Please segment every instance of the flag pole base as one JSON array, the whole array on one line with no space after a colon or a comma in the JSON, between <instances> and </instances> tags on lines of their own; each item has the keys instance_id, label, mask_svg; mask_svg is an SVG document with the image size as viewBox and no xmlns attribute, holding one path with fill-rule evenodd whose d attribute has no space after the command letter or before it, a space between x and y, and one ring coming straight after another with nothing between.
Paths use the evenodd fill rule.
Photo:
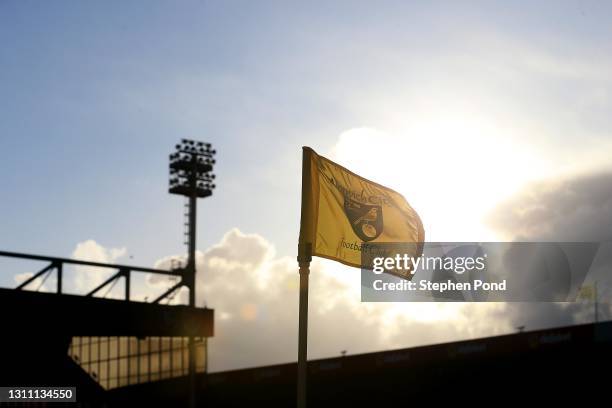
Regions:
<instances>
[{"instance_id":1,"label":"flag pole base","mask_svg":"<svg viewBox=\"0 0 612 408\"><path fill-rule=\"evenodd\" d=\"M297 366L298 370L297 385L297 408L306 408L306 391L307 369L307 336L308 314L308 287L310 268L310 263L312 259L312 245L308 243L298 245L298 258L300 282L299 307L298 347L298 362Z\"/></svg>"}]
</instances>

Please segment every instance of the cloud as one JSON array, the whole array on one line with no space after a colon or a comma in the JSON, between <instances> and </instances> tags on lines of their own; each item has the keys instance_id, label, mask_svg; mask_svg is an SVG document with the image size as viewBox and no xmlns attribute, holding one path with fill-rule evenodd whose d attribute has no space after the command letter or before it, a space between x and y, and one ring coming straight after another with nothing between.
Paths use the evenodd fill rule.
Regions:
<instances>
[{"instance_id":1,"label":"cloud","mask_svg":"<svg viewBox=\"0 0 612 408\"><path fill-rule=\"evenodd\" d=\"M33 281L29 283L25 289L28 290L35 290L41 292L51 292L55 291L55 277L49 277L45 278L46 274L42 276L37 278ZM18 284L20 284L34 275L34 273L30 272L25 272L14 275L14 281Z\"/></svg>"},{"instance_id":2,"label":"cloud","mask_svg":"<svg viewBox=\"0 0 612 408\"><path fill-rule=\"evenodd\" d=\"M117 270L85 266L67 266L65 272L64 284L66 292L71 292L81 294L87 293L113 274ZM91 238L77 244L71 255L72 259L104 263L116 263L117 260L126 255L128 249L124 248L106 248ZM108 293L108 297L118 297L119 293Z\"/></svg>"},{"instance_id":3,"label":"cloud","mask_svg":"<svg viewBox=\"0 0 612 408\"><path fill-rule=\"evenodd\" d=\"M68 293L85 294L103 281L116 271L109 269L84 266L77 266L66 264L63 271L63 292ZM105 263L114 263L120 258L124 256L127 252L126 248L106 248L95 241L90 239L77 244L71 255L71 259ZM45 292L55 292L57 279L55 269L52 269L49 275L44 275L36 279L28 285L27 289ZM31 272L26 272L15 275L14 279L16 283L21 283L35 274ZM109 297L117 297L116 293L111 293Z\"/></svg>"},{"instance_id":4,"label":"cloud","mask_svg":"<svg viewBox=\"0 0 612 408\"><path fill-rule=\"evenodd\" d=\"M598 172L560 179L552 179L527 185L520 192L497 206L487 217L487 222L508 240L531 241L571 242L576 241L599 242L612 240L612 172ZM592 320L593 314L591 306L580 303L518 304L509 304L508 311L509 317L515 325L525 324L529 327L537 327L573 324ZM612 254L609 246L602 246L599 251L586 280L598 280L600 308L606 317L611 315L612 308L607 300L612 288L605 285L609 280L609 271L612 266Z\"/></svg>"},{"instance_id":5,"label":"cloud","mask_svg":"<svg viewBox=\"0 0 612 408\"><path fill-rule=\"evenodd\" d=\"M552 241L608 241L612 239L612 171L585 175L562 180L552 180L531 184L510 199L500 204L488 217L488 221L494 228L503 233L506 238L521 240Z\"/></svg>"},{"instance_id":6,"label":"cloud","mask_svg":"<svg viewBox=\"0 0 612 408\"><path fill-rule=\"evenodd\" d=\"M118 259L126 255L127 251L126 248L106 248L95 241L95 240L91 239L78 243L72 253L72 258L74 259L105 263L113 263Z\"/></svg>"}]
</instances>

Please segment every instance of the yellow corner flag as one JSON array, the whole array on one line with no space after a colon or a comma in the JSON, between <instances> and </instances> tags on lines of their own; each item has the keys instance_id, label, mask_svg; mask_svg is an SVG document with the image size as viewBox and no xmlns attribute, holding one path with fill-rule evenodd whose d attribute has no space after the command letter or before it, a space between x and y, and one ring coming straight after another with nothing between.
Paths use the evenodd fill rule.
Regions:
<instances>
[{"instance_id":1,"label":"yellow corner flag","mask_svg":"<svg viewBox=\"0 0 612 408\"><path fill-rule=\"evenodd\" d=\"M377 256L387 257L397 248L404 254L415 258L420 256L423 250L424 232L422 223L418 215L401 194L357 175L343 167L317 154L310 148L304 146L303 152L301 220L298 253L300 281L298 343L297 408L306 408L308 293L309 268L312 255L333 259L350 266L371 269L373 258ZM396 274L405 279L411 279L413 275L407 271ZM391 247L391 251L384 246Z\"/></svg>"},{"instance_id":2,"label":"yellow corner flag","mask_svg":"<svg viewBox=\"0 0 612 408\"><path fill-rule=\"evenodd\" d=\"M347 265L369 269L371 265L362 257L362 253L376 246L371 244L395 243L412 244L411 256L417 257L422 254L424 238L424 230L420 217L400 193L359 176L343 167L319 155L309 147L303 147L302 210L299 242L301 248L311 248L310 254L338 261ZM409 279L413 276L401 276Z\"/></svg>"}]
</instances>

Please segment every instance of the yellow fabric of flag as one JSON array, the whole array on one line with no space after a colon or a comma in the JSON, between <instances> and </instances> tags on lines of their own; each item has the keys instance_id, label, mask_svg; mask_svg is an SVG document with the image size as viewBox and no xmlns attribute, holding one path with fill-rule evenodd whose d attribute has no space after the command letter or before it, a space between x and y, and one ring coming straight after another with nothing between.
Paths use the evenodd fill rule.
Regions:
<instances>
[{"instance_id":1,"label":"yellow fabric of flag","mask_svg":"<svg viewBox=\"0 0 612 408\"><path fill-rule=\"evenodd\" d=\"M334 260L353 267L371 268L369 262L363 260L361 254L388 243L396 243L409 244L410 251L409 256L419 257L422 253L425 234L420 217L401 194L393 190L366 179L319 155L309 147L303 147L302 210L299 242L301 248L312 248L310 255L318 256Z\"/></svg>"},{"instance_id":2,"label":"yellow fabric of flag","mask_svg":"<svg viewBox=\"0 0 612 408\"><path fill-rule=\"evenodd\" d=\"M585 285L580 288L580 290L578 296L581 300L582 299L594 300L596 296L595 291L595 289L593 285Z\"/></svg>"}]
</instances>

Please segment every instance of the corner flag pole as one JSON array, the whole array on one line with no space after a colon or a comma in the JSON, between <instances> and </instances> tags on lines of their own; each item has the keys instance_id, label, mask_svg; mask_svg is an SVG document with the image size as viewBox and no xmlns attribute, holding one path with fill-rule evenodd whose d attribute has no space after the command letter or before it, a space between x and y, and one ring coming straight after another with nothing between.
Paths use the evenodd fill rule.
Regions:
<instances>
[{"instance_id":1,"label":"corner flag pole","mask_svg":"<svg viewBox=\"0 0 612 408\"><path fill-rule=\"evenodd\" d=\"M307 231L311 229L312 220L310 207L311 195L311 172L310 153L307 148L303 148L302 167L300 237L298 247L298 254L297 259L299 266L299 274L300 278L298 338L297 389L297 408L306 408L307 391L306 387L307 375L307 339L308 317L308 286L310 269L310 265L312 258L312 239Z\"/></svg>"},{"instance_id":2,"label":"corner flag pole","mask_svg":"<svg viewBox=\"0 0 612 408\"><path fill-rule=\"evenodd\" d=\"M598 298L597 287L597 283L595 280L594 285L594 313L595 323L598 323Z\"/></svg>"},{"instance_id":3,"label":"corner flag pole","mask_svg":"<svg viewBox=\"0 0 612 408\"><path fill-rule=\"evenodd\" d=\"M298 349L298 356L297 403L297 408L306 408L306 391L307 369L307 337L308 315L308 287L311 257L311 244L299 245L298 253L299 273L300 277L299 312Z\"/></svg>"}]
</instances>

